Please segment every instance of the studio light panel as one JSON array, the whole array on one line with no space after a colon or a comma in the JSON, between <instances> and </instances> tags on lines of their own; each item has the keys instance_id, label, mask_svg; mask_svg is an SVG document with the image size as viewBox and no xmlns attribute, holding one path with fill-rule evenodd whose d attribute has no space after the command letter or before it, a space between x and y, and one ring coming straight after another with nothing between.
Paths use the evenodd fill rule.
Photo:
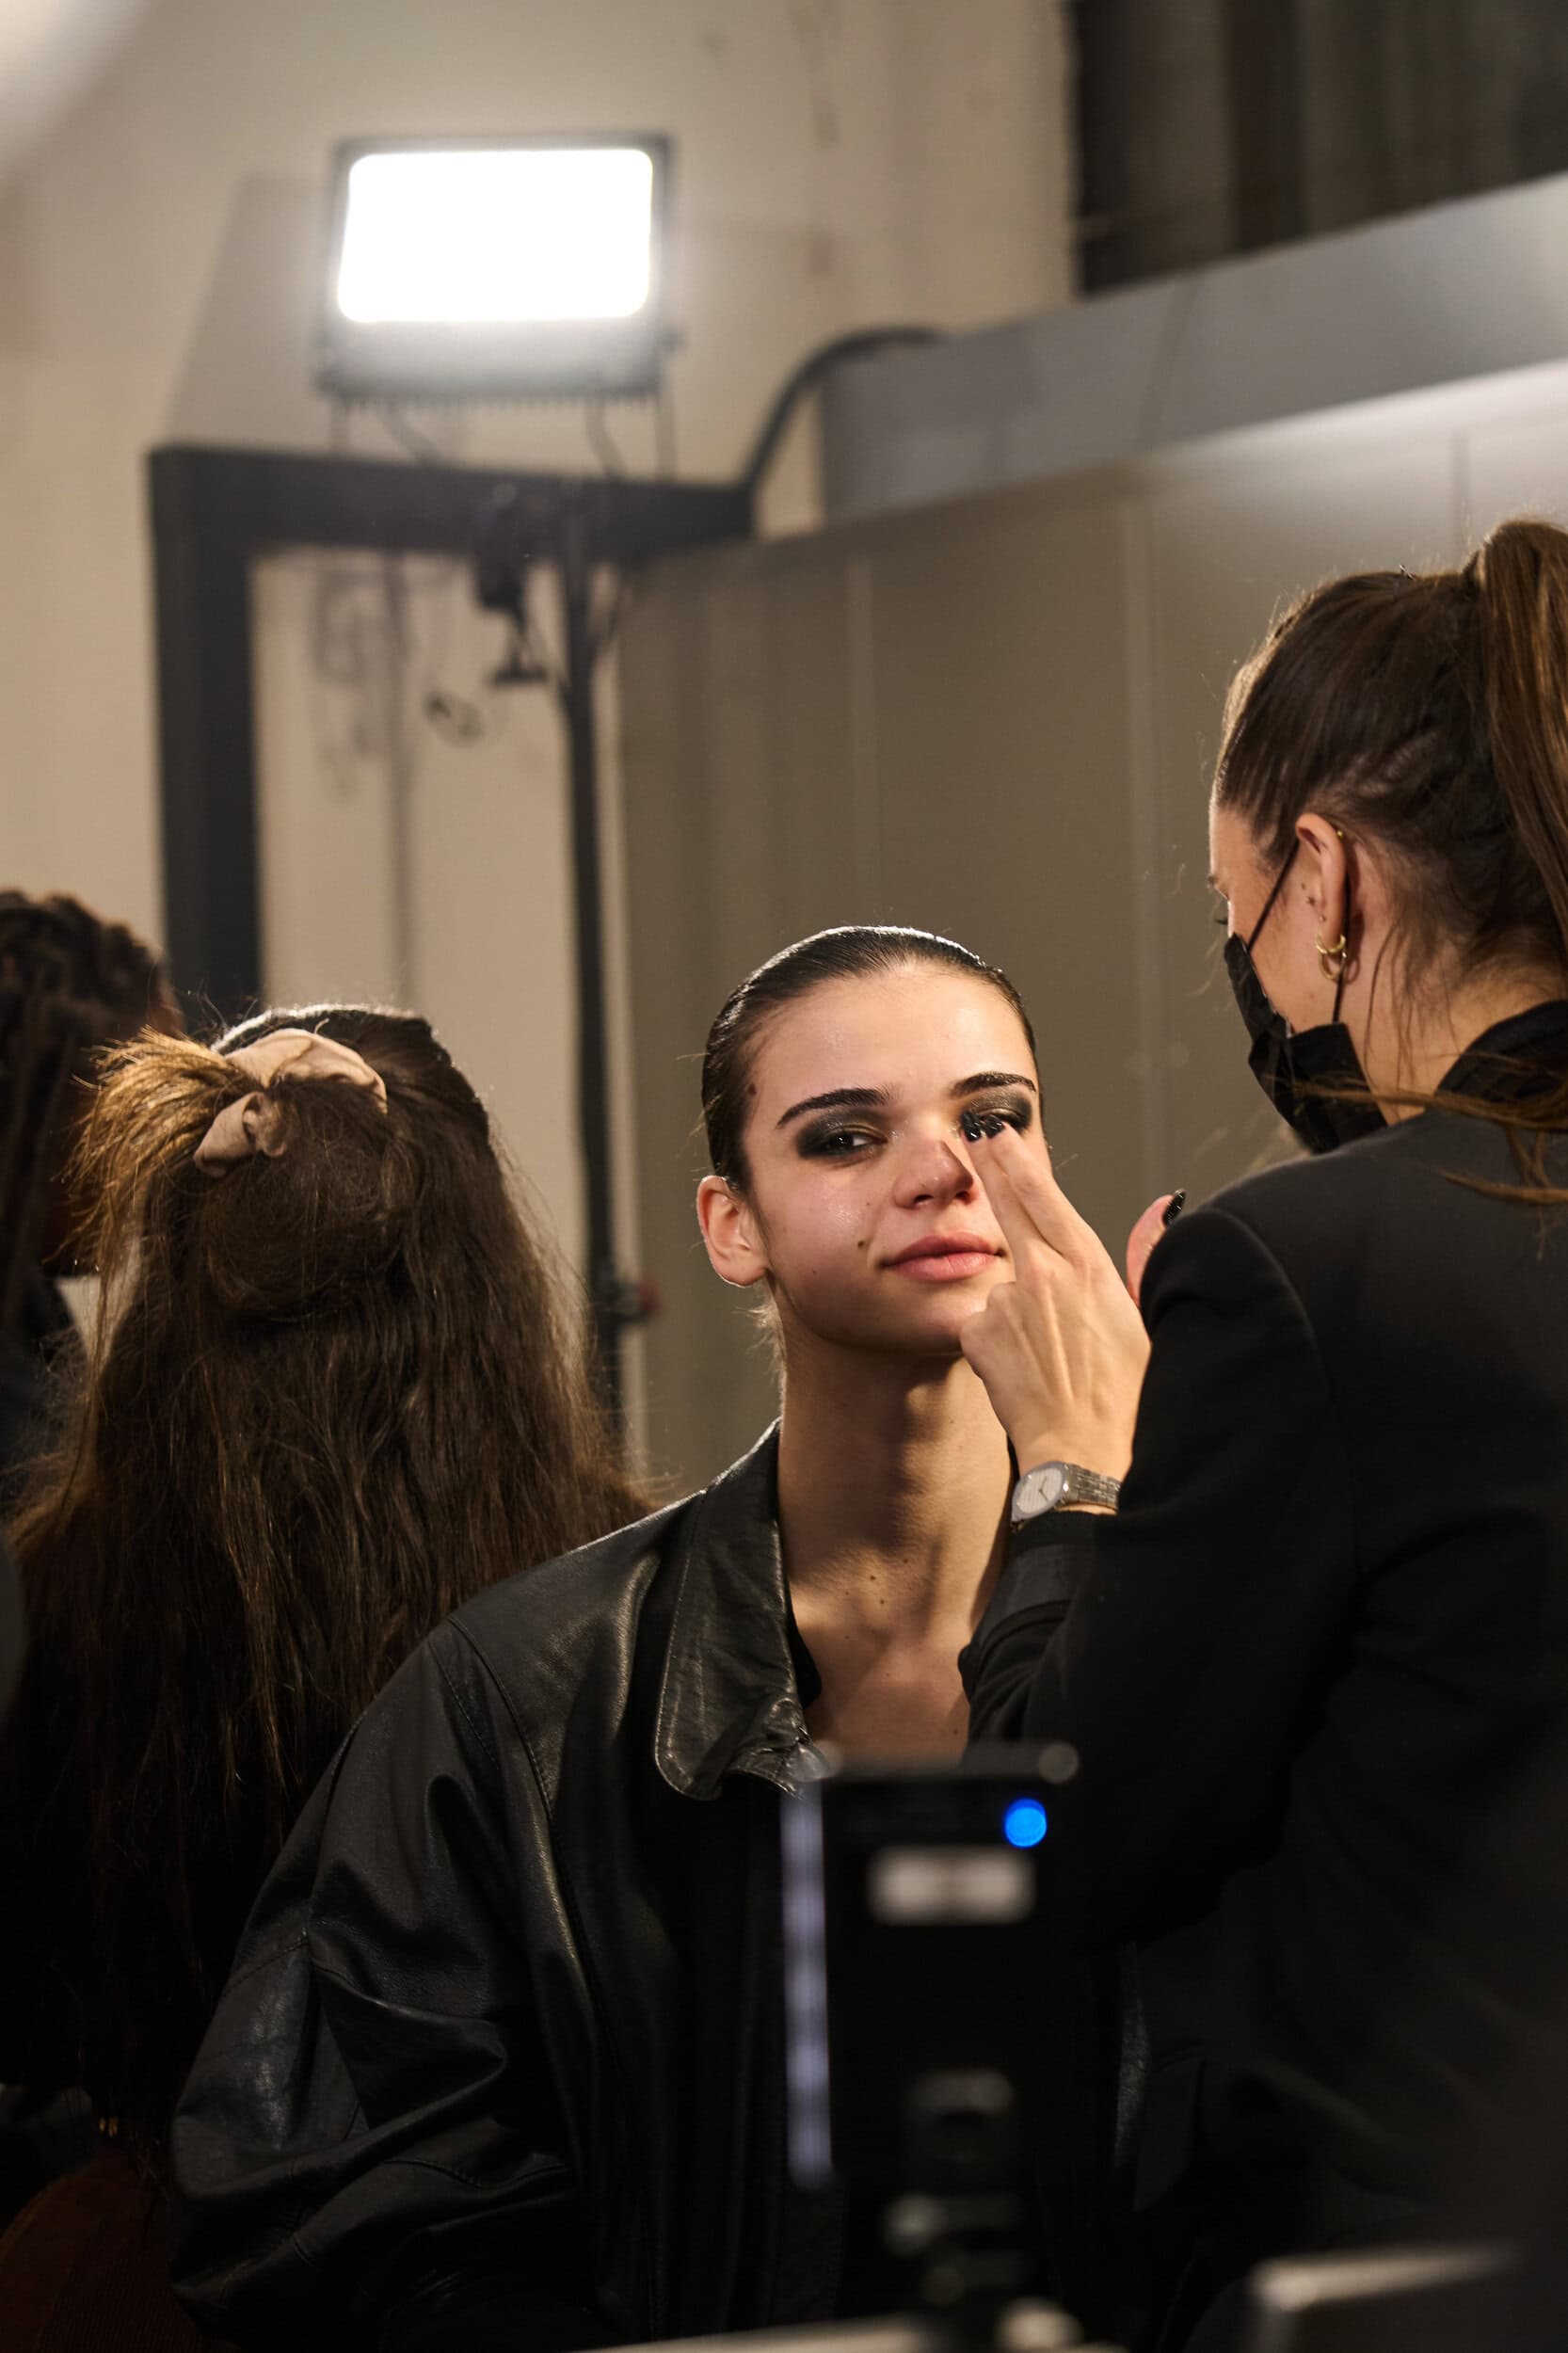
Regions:
<instances>
[{"instance_id":1,"label":"studio light panel","mask_svg":"<svg viewBox=\"0 0 1568 2353\"><path fill-rule=\"evenodd\" d=\"M666 333L659 281L668 143L656 138L553 141L521 139L354 142L335 156L330 259L318 370L321 387L341 396L373 399L540 397L650 392L656 388Z\"/></svg>"}]
</instances>

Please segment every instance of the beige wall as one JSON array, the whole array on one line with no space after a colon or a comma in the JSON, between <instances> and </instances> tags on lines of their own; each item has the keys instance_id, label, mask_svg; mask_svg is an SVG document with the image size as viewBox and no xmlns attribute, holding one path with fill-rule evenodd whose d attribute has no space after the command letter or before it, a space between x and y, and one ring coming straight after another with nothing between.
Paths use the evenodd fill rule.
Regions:
<instances>
[{"instance_id":1,"label":"beige wall","mask_svg":"<svg viewBox=\"0 0 1568 2353\"><path fill-rule=\"evenodd\" d=\"M699 1169L697 1057L709 1020L730 987L763 956L820 925L877 919L948 930L1013 973L1036 1020L1046 1125L1064 1183L1114 1249L1149 1198L1180 1185L1200 1199L1286 1141L1250 1078L1207 888L1206 791L1226 682L1283 600L1335 571L1449 560L1506 512L1568 512L1568 365L1222 438L1140 462L775 545L726 551L667 567L634 606L624 650L625 756L643 1255L667 1303L647 1340L648 1433L653 1458L690 1481L708 1476L746 1444L774 1408L774 1376L742 1304L711 1277L697 1244L691 1197Z\"/></svg>"},{"instance_id":2,"label":"beige wall","mask_svg":"<svg viewBox=\"0 0 1568 2353\"><path fill-rule=\"evenodd\" d=\"M326 155L335 138L380 131L663 129L676 137L674 300L685 341L672 366L681 472L712 477L733 470L777 381L805 352L834 332L888 318L963 326L1054 303L1068 293L1064 70L1055 0L142 0L139 7L57 7L60 24L103 34L100 53L43 81L71 100L0 148L0 824L6 881L73 888L155 932L160 922L144 454L168 439L325 448L329 420L308 388ZM419 953L409 975L491 1098L570 1249L578 1215L557 748L549 711L515 701L476 755L456 756L421 735L414 691L429 664L472 690L501 653L499 630L473 622L460 581L411 594L414 628L403 676L422 873ZM347 689L315 676L309 623L315 595L296 559L262 594L264 798L293 815L267 836L298 878L328 845L361 861L345 901L268 875L268 987L291 994L387 985L386 908L365 903L391 791L376 713L392 688L373 675ZM499 462L591 467L580 415L553 407L434 421L449 448ZM798 439L769 505L775 528L811 520L813 473ZM612 421L633 468L651 462L650 419L638 410ZM388 452L380 427L359 419L354 446ZM375 581L363 616L375 673Z\"/></svg>"}]
</instances>

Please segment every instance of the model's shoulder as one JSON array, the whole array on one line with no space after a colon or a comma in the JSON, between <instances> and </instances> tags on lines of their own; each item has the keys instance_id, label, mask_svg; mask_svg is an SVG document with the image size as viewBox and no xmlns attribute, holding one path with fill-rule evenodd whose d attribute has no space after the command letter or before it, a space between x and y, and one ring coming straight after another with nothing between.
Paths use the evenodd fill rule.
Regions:
<instances>
[{"instance_id":1,"label":"model's shoulder","mask_svg":"<svg viewBox=\"0 0 1568 2353\"><path fill-rule=\"evenodd\" d=\"M573 1625L600 1618L606 1609L647 1581L679 1536L684 1519L696 1498L689 1496L554 1560L520 1570L465 1603L449 1624L482 1653L497 1639L510 1646L520 1634L536 1625L556 1637Z\"/></svg>"}]
</instances>

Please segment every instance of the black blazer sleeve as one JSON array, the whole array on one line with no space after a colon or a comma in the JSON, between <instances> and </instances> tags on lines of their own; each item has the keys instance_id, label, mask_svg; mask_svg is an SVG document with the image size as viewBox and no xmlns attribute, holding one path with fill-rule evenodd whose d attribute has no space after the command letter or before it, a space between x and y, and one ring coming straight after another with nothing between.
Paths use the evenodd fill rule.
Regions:
<instances>
[{"instance_id":1,"label":"black blazer sleeve","mask_svg":"<svg viewBox=\"0 0 1568 2353\"><path fill-rule=\"evenodd\" d=\"M1022 1534L963 1664L974 1739L1067 1739L1078 1749L1091 1894L1102 1927L1136 1936L1205 1871L1230 1863L1280 1801L1282 1775L1353 1588L1355 1511L1333 1395L1305 1311L1277 1260L1247 1224L1222 1209L1194 1212L1162 1239L1148 1266L1143 1298L1153 1346L1119 1515L1049 1514Z\"/></svg>"},{"instance_id":2,"label":"black blazer sleeve","mask_svg":"<svg viewBox=\"0 0 1568 2353\"><path fill-rule=\"evenodd\" d=\"M350 2345L379 2348L562 2347L599 2344L617 2332L590 2308L580 2190L540 2025L537 1972L549 1968L549 1934L568 1935L544 1804L520 1740L501 1758L495 1722L464 1638L447 1626L417 1652L365 1716L312 1802L261 1897L182 2102L171 2138L179 2213L174 2278L182 2298L209 2331L255 2348Z\"/></svg>"}]
</instances>

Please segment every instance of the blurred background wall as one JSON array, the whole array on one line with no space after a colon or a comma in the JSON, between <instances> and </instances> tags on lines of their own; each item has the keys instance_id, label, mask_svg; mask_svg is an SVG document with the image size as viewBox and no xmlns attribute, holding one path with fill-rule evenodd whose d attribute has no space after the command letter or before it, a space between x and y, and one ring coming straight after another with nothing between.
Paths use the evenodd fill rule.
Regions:
<instances>
[{"instance_id":1,"label":"blurred background wall","mask_svg":"<svg viewBox=\"0 0 1568 2353\"><path fill-rule=\"evenodd\" d=\"M701 477L733 472L780 378L834 332L891 318L958 328L1054 305L1070 293L1068 86L1059 8L1022 0L14 0L0 28L0 826L8 879L32 888L68 887L156 934L159 924L152 657L142 464L148 447L174 440L325 449L328 410L310 389L310 347L322 279L327 157L334 140L361 134L663 129L676 139L674 307L685 339L670 368L680 472ZM555 716L540 693L490 701L483 682L503 653L500 625L476 618L460 568L326 563L296 552L264 567L257 605L268 994L417 996L488 1095L569 1252L579 1227L562 776ZM451 456L596 470L579 409L544 407L425 416L423 427ZM770 486L770 527L801 527L818 512L811 440L801 434ZM398 799L410 800L418 868L409 937L396 936L385 882ZM433 681L486 705L484 739L462 751L424 723L418 704ZM637 409L613 420L629 467L651 467L652 420ZM376 419L360 416L354 448L398 453Z\"/></svg>"},{"instance_id":2,"label":"blurred background wall","mask_svg":"<svg viewBox=\"0 0 1568 2353\"><path fill-rule=\"evenodd\" d=\"M708 1278L691 1221L696 1052L721 996L757 959L815 924L875 917L948 927L1013 968L1039 1019L1051 1133L1071 1185L1112 1241L1151 1192L1217 1185L1277 1142L1247 1079L1200 888L1205 779L1226 679L1281 600L1328 571L1449 557L1503 511L1568 506L1567 42L1557 0L17 0L0 17L0 826L8 881L76 890L155 933L161 922L145 453L176 440L592 470L605 459L576 408L534 406L333 420L309 388L328 149L365 133L664 131L675 138L673 404L680 473L731 474L778 383L809 349L848 328L918 321L951 340L844 369L826 392L823 464L803 423L767 485L758 543L658 566L635 582L602 691L621 1257L665 1295L631 1365L633 1417L655 1465L691 1479L715 1468L768 1412L771 1380L743 1311ZM466 565L282 550L257 568L256 642L266 992L413 1000L480 1082L568 1256L580 1244L564 768L554 713L541 692L494 687L504 631L474 606ZM648 472L660 454L650 412L611 411L620 463Z\"/></svg>"},{"instance_id":3,"label":"blurred background wall","mask_svg":"<svg viewBox=\"0 0 1568 2353\"><path fill-rule=\"evenodd\" d=\"M689 1202L701 1166L694 1062L709 1017L737 976L792 937L828 921L891 920L950 930L1011 973L1029 1003L1039 1041L1045 1125L1064 1185L1114 1250L1149 1198L1181 1185L1196 1200L1283 1147L1284 1134L1251 1080L1207 888L1207 791L1228 679L1285 599L1334 571L1450 563L1498 519L1523 510L1568 516L1568 361L1207 436L1106 466L888 512L806 538L695 557L665 567L632 612L623 661L627 835L639 887L631 899L643 1259L666 1293L666 1312L647 1335L647 1423L654 1456L706 1477L735 1453L770 1412L772 1369L741 1300L714 1284L698 1249ZM895 381L885 381L890 439L904 411Z\"/></svg>"},{"instance_id":4,"label":"blurred background wall","mask_svg":"<svg viewBox=\"0 0 1568 2353\"><path fill-rule=\"evenodd\" d=\"M1568 17L1557 0L1072 0L1080 150L1078 239L1084 289L1098 290L1568 168Z\"/></svg>"}]
</instances>

